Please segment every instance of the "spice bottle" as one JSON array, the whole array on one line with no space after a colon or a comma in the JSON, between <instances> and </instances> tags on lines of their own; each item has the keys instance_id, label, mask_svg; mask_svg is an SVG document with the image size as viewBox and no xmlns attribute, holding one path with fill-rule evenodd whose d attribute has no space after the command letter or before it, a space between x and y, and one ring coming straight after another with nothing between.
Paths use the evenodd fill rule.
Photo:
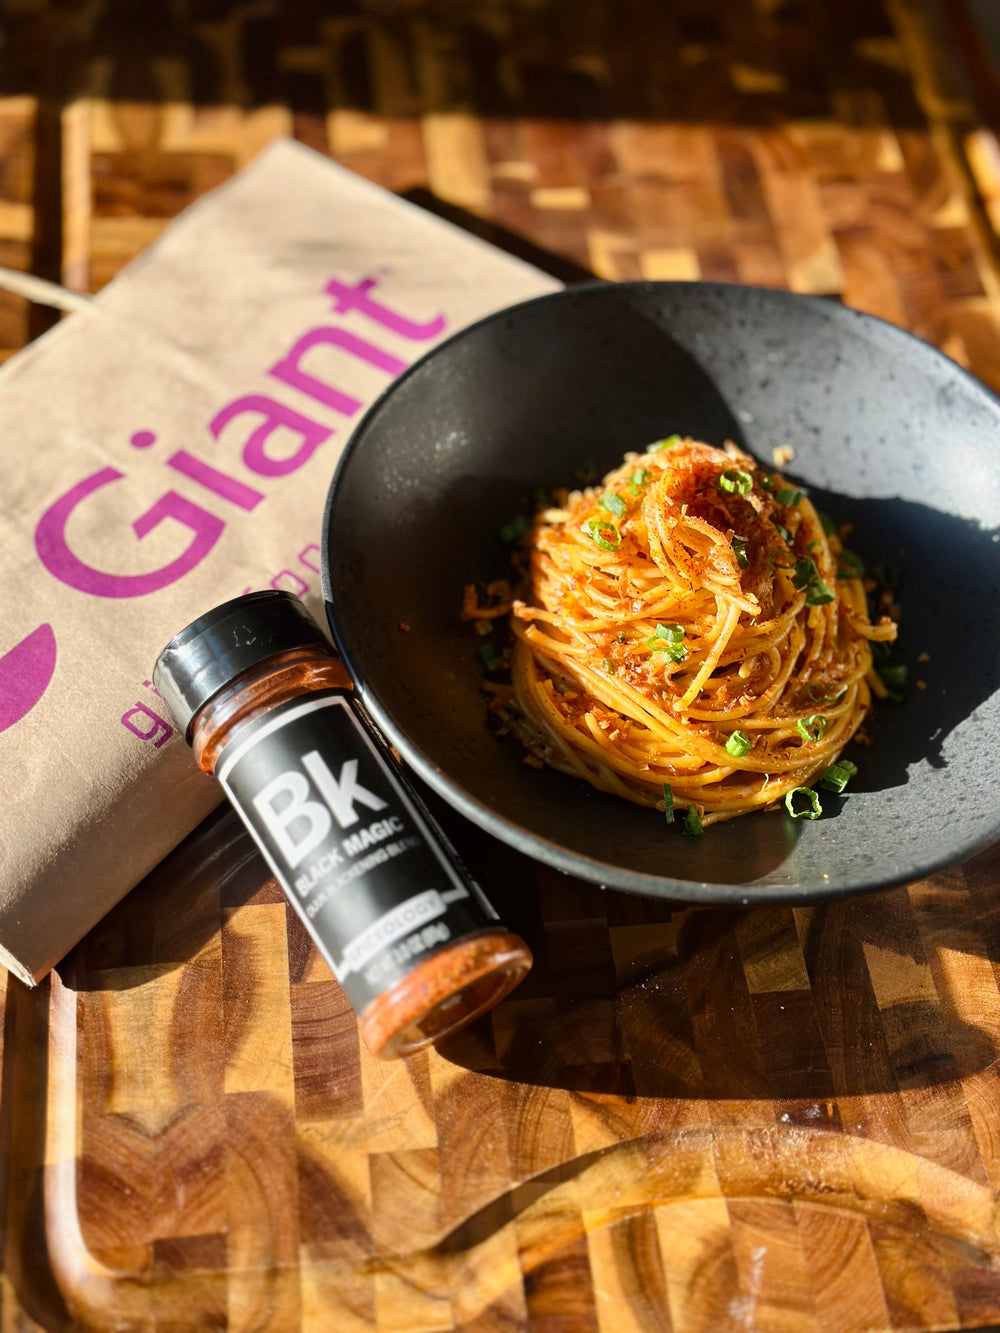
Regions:
<instances>
[{"instance_id":1,"label":"spice bottle","mask_svg":"<svg viewBox=\"0 0 1000 1333\"><path fill-rule=\"evenodd\" d=\"M375 1055L385 1058L407 1055L459 1029L495 1004L521 980L533 961L525 942L502 926L495 912L453 855L353 703L349 675L301 601L286 592L264 591L235 598L200 617L175 636L158 657L153 679L202 768L220 781L360 1019L363 1039Z\"/></svg>"}]
</instances>

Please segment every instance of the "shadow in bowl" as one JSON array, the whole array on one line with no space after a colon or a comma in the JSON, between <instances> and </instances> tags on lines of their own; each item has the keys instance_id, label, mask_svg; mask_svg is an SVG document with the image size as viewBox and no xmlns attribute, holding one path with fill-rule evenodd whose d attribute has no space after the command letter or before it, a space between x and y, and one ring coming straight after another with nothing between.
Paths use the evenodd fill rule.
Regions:
<instances>
[{"instance_id":1,"label":"shadow in bowl","mask_svg":"<svg viewBox=\"0 0 1000 1333\"><path fill-rule=\"evenodd\" d=\"M1000 482L994 454L1000 404L952 361L898 329L834 303L774 291L699 283L585 284L496 314L430 351L376 401L353 435L332 485L324 527L324 587L334 635L370 715L423 779L464 814L524 852L595 882L668 898L743 902L816 897L900 883L972 852L1000 834L993 793L1000 784L1000 696L997 692L997 654ZM879 708L850 799L829 801L830 818L794 824L781 813L749 816L714 828L702 839L685 838L650 811L601 794L558 774L525 767L516 744L496 742L486 725L477 637L459 619L463 585L507 573L509 553L497 534L514 513L530 511L534 491L605 472L633 450L676 430L718 444L731 438L766 463L777 445L795 445L793 475L837 521L855 523L857 549L869 563L899 563L904 583L903 659L927 685L902 706Z\"/></svg>"},{"instance_id":2,"label":"shadow in bowl","mask_svg":"<svg viewBox=\"0 0 1000 1333\"><path fill-rule=\"evenodd\" d=\"M874 710L865 728L873 742L870 748L850 750L860 769L850 786L850 792L875 792L905 785L915 764L944 768L954 753L953 733L964 724L977 727L977 710L1000 690L1000 528L990 529L921 504L899 499L846 499L819 488L807 487L811 501L838 524L852 524L846 543L871 570L879 568L899 587L892 594L901 611L899 640L889 648L890 661L907 666L908 683L903 704L874 700ZM955 809L935 809L934 818L952 818Z\"/></svg>"}]
</instances>

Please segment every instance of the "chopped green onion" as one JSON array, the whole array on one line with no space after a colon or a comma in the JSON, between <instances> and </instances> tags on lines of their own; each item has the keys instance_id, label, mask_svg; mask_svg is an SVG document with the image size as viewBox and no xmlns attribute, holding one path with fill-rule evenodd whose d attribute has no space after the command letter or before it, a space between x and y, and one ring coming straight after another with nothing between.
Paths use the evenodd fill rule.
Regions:
<instances>
[{"instance_id":1,"label":"chopped green onion","mask_svg":"<svg viewBox=\"0 0 1000 1333\"><path fill-rule=\"evenodd\" d=\"M648 639L647 644L651 650L662 652L672 661L676 664L683 662L688 654L685 645L665 643L654 639Z\"/></svg>"},{"instance_id":2,"label":"chopped green onion","mask_svg":"<svg viewBox=\"0 0 1000 1333\"><path fill-rule=\"evenodd\" d=\"M764 473L758 473L758 481L761 489L769 492L774 491L776 483L774 477Z\"/></svg>"},{"instance_id":3,"label":"chopped green onion","mask_svg":"<svg viewBox=\"0 0 1000 1333\"><path fill-rule=\"evenodd\" d=\"M782 538L788 545L792 545L792 536L788 529L779 523L775 521L774 526L777 531Z\"/></svg>"},{"instance_id":4,"label":"chopped green onion","mask_svg":"<svg viewBox=\"0 0 1000 1333\"><path fill-rule=\"evenodd\" d=\"M821 580L815 563L810 557L799 557L796 563L795 584L797 588L806 590L806 596L805 601L807 606L817 606L826 604L834 600L834 595Z\"/></svg>"},{"instance_id":5,"label":"chopped green onion","mask_svg":"<svg viewBox=\"0 0 1000 1333\"><path fill-rule=\"evenodd\" d=\"M908 681L908 668L904 665L886 665L879 673L886 687L900 688L906 685Z\"/></svg>"},{"instance_id":6,"label":"chopped green onion","mask_svg":"<svg viewBox=\"0 0 1000 1333\"><path fill-rule=\"evenodd\" d=\"M679 434L673 434L650 445L646 451L649 453L664 450L673 449L683 442L683 437Z\"/></svg>"},{"instance_id":7,"label":"chopped green onion","mask_svg":"<svg viewBox=\"0 0 1000 1333\"><path fill-rule=\"evenodd\" d=\"M601 549L611 552L617 551L621 544L621 535L617 528L610 523L596 519L592 519L583 524L583 528L591 538Z\"/></svg>"},{"instance_id":8,"label":"chopped green onion","mask_svg":"<svg viewBox=\"0 0 1000 1333\"><path fill-rule=\"evenodd\" d=\"M620 519L625 515L627 508L625 500L619 495L613 492L606 492L599 500L600 506Z\"/></svg>"},{"instance_id":9,"label":"chopped green onion","mask_svg":"<svg viewBox=\"0 0 1000 1333\"><path fill-rule=\"evenodd\" d=\"M749 737L743 731L737 730L730 735L725 744L725 751L736 758L742 758L750 751L752 743Z\"/></svg>"},{"instance_id":10,"label":"chopped green onion","mask_svg":"<svg viewBox=\"0 0 1000 1333\"><path fill-rule=\"evenodd\" d=\"M702 820L696 806L690 804L687 808L684 822L683 831L686 835L693 836L700 836L702 833Z\"/></svg>"},{"instance_id":11,"label":"chopped green onion","mask_svg":"<svg viewBox=\"0 0 1000 1333\"><path fill-rule=\"evenodd\" d=\"M683 641L684 635L684 630L682 626L677 624L666 624L658 623L652 639L660 639L665 640L671 643L679 643Z\"/></svg>"},{"instance_id":12,"label":"chopped green onion","mask_svg":"<svg viewBox=\"0 0 1000 1333\"><path fill-rule=\"evenodd\" d=\"M798 505L802 499L802 493L794 488L782 487L775 492L775 500L780 505L788 507L793 507Z\"/></svg>"},{"instance_id":13,"label":"chopped green onion","mask_svg":"<svg viewBox=\"0 0 1000 1333\"><path fill-rule=\"evenodd\" d=\"M807 606L818 606L828 604L834 600L835 595L822 581L818 579L807 587L805 602Z\"/></svg>"},{"instance_id":14,"label":"chopped green onion","mask_svg":"<svg viewBox=\"0 0 1000 1333\"><path fill-rule=\"evenodd\" d=\"M517 515L499 529L499 535L505 543L512 544L527 531L529 524L527 519L522 515Z\"/></svg>"},{"instance_id":15,"label":"chopped green onion","mask_svg":"<svg viewBox=\"0 0 1000 1333\"><path fill-rule=\"evenodd\" d=\"M818 570L812 558L803 556L796 561L796 570L794 582L797 589L804 589L819 578Z\"/></svg>"},{"instance_id":16,"label":"chopped green onion","mask_svg":"<svg viewBox=\"0 0 1000 1333\"><path fill-rule=\"evenodd\" d=\"M823 812L820 800L816 792L808 787L796 787L787 792L784 799L785 808L793 819L803 819L814 820L819 818ZM810 803L808 808L795 809L795 798L799 795L804 796Z\"/></svg>"},{"instance_id":17,"label":"chopped green onion","mask_svg":"<svg viewBox=\"0 0 1000 1333\"><path fill-rule=\"evenodd\" d=\"M749 558L747 552L747 542L743 539L734 537L732 540L732 546L736 559L738 567L746 570L749 566Z\"/></svg>"},{"instance_id":18,"label":"chopped green onion","mask_svg":"<svg viewBox=\"0 0 1000 1333\"><path fill-rule=\"evenodd\" d=\"M812 715L807 718L801 718L797 720L797 730L806 742L817 742L821 740L827 728L828 720L824 715Z\"/></svg>"},{"instance_id":19,"label":"chopped green onion","mask_svg":"<svg viewBox=\"0 0 1000 1333\"><path fill-rule=\"evenodd\" d=\"M857 774L858 770L856 765L851 761L842 759L828 768L819 781L820 785L839 794L843 791L850 779Z\"/></svg>"},{"instance_id":20,"label":"chopped green onion","mask_svg":"<svg viewBox=\"0 0 1000 1333\"><path fill-rule=\"evenodd\" d=\"M663 786L665 819L667 823L672 823L674 819L673 797L672 788L664 782Z\"/></svg>"},{"instance_id":21,"label":"chopped green onion","mask_svg":"<svg viewBox=\"0 0 1000 1333\"><path fill-rule=\"evenodd\" d=\"M838 557L839 564L836 575L837 580L857 578L863 578L866 572L866 568L862 560L853 552L846 550L842 550Z\"/></svg>"},{"instance_id":22,"label":"chopped green onion","mask_svg":"<svg viewBox=\"0 0 1000 1333\"><path fill-rule=\"evenodd\" d=\"M616 674L617 667L611 658L605 658L602 663L602 667L606 673L612 675Z\"/></svg>"},{"instance_id":23,"label":"chopped green onion","mask_svg":"<svg viewBox=\"0 0 1000 1333\"><path fill-rule=\"evenodd\" d=\"M647 639L647 647L653 652L664 652L675 663L681 663L687 657L687 650L683 643L684 631L682 626L673 624L667 625L659 624L651 637Z\"/></svg>"},{"instance_id":24,"label":"chopped green onion","mask_svg":"<svg viewBox=\"0 0 1000 1333\"><path fill-rule=\"evenodd\" d=\"M683 662L687 655L687 650L683 643L684 631L682 626L674 624L658 624L654 633L647 641L647 647L653 652L663 652L676 664Z\"/></svg>"},{"instance_id":25,"label":"chopped green onion","mask_svg":"<svg viewBox=\"0 0 1000 1333\"><path fill-rule=\"evenodd\" d=\"M905 697L905 693L908 682L908 668L902 664L890 664L881 667L878 673L887 690L889 698L894 702L902 702Z\"/></svg>"},{"instance_id":26,"label":"chopped green onion","mask_svg":"<svg viewBox=\"0 0 1000 1333\"><path fill-rule=\"evenodd\" d=\"M503 664L501 660L497 655L493 644L487 641L481 644L478 649L478 654L488 672L494 672L502 669Z\"/></svg>"},{"instance_id":27,"label":"chopped green onion","mask_svg":"<svg viewBox=\"0 0 1000 1333\"><path fill-rule=\"evenodd\" d=\"M639 490L646 485L651 474L649 469L645 468L640 468L633 472L629 482L631 492L634 495L638 494Z\"/></svg>"},{"instance_id":28,"label":"chopped green onion","mask_svg":"<svg viewBox=\"0 0 1000 1333\"><path fill-rule=\"evenodd\" d=\"M815 539L808 542L806 548L808 550L813 551L817 550L819 546L819 542Z\"/></svg>"},{"instance_id":29,"label":"chopped green onion","mask_svg":"<svg viewBox=\"0 0 1000 1333\"><path fill-rule=\"evenodd\" d=\"M828 537L836 533L836 526L830 516L818 510L817 515L821 524L824 534Z\"/></svg>"},{"instance_id":30,"label":"chopped green onion","mask_svg":"<svg viewBox=\"0 0 1000 1333\"><path fill-rule=\"evenodd\" d=\"M746 494L751 491L753 484L753 478L749 473L736 469L727 469L721 473L718 482L718 487L726 493Z\"/></svg>"}]
</instances>

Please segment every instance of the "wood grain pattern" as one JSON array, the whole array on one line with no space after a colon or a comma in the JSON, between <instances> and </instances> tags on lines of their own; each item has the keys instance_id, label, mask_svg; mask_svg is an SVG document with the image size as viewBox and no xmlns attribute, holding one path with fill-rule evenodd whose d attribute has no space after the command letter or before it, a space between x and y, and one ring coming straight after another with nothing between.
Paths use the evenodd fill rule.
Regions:
<instances>
[{"instance_id":1,"label":"wood grain pattern","mask_svg":"<svg viewBox=\"0 0 1000 1333\"><path fill-rule=\"evenodd\" d=\"M332 980L293 980L309 967L292 915L230 813L220 811L133 893L35 995L11 982L6 1033L17 1032L18 1062L4 1064L4 1087L18 1089L10 1152L20 1174L10 1185L7 1277L21 1305L65 1299L73 1327L106 1327L110 1307L123 1327L451 1329L929 1329L984 1326L1000 1309L996 1110L1000 1023L997 852L905 889L805 909L695 910L598 891L484 845L480 834L444 817L492 894L530 938L539 963L520 993L439 1050L388 1066L370 1059ZM46 1233L49 1271L19 1250L33 1231ZM179 952L165 947L190 909L198 925Z\"/></svg>"},{"instance_id":2,"label":"wood grain pattern","mask_svg":"<svg viewBox=\"0 0 1000 1333\"><path fill-rule=\"evenodd\" d=\"M0 1088L0 1183L4 1197L0 1329L462 1330L466 1333L708 1333L854 1333L989 1327L1000 1320L1000 924L998 851L904 889L815 907L700 910L601 892L526 861L442 812L444 823L508 921L532 942L538 965L516 994L466 1033L398 1065L376 1063L360 1043L355 1017L232 815L220 812L195 833L34 992L6 982ZM179 0L175 5L24 0L5 18L7 64L0 78L0 262L28 268L39 247L34 202L51 194L53 116L57 119L62 275L70 286L100 288L186 204L229 176L275 135L290 133L396 192L432 191L488 236L500 231L607 278L699 278L764 283L839 299L915 330L1000 389L1000 291L994 231L1000 224L1000 147L967 95L935 0L627 3L484 5ZM26 306L0 299L0 356L28 337ZM48 83L37 85L38 18L50 23Z\"/></svg>"},{"instance_id":3,"label":"wood grain pattern","mask_svg":"<svg viewBox=\"0 0 1000 1333\"><path fill-rule=\"evenodd\" d=\"M33 194L34 174L34 138L36 99L28 95L0 96L0 265L19 270L30 270L34 224ZM0 360L5 360L28 340L28 305L24 298L0 290Z\"/></svg>"}]
</instances>

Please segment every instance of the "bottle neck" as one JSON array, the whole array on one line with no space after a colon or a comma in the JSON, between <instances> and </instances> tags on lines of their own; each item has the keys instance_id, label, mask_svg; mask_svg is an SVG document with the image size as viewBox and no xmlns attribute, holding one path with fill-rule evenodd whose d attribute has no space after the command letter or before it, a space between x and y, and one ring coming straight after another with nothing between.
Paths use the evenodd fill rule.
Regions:
<instances>
[{"instance_id":1,"label":"bottle neck","mask_svg":"<svg viewBox=\"0 0 1000 1333\"><path fill-rule=\"evenodd\" d=\"M352 689L350 677L338 658L314 644L278 653L249 668L236 677L221 691L212 697L193 717L189 730L190 743L197 761L204 772L213 773L219 754L242 727L280 704L305 693L331 689Z\"/></svg>"}]
</instances>

